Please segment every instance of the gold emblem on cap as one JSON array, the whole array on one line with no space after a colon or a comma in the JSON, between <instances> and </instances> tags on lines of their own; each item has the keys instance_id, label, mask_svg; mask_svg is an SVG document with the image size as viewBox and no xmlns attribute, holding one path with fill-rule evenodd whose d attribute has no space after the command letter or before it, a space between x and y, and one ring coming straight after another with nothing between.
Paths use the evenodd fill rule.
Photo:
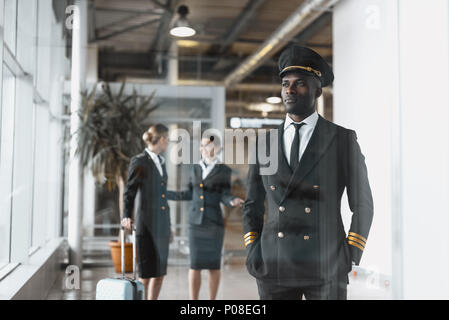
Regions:
<instances>
[{"instance_id":1,"label":"gold emblem on cap","mask_svg":"<svg viewBox=\"0 0 449 320\"><path fill-rule=\"evenodd\" d=\"M310 67L300 66L289 66L285 68L281 71L281 73L288 70L295 69L301 69L305 70L309 72L313 72L319 77L321 77L322 73L321 72Z\"/></svg>"}]
</instances>

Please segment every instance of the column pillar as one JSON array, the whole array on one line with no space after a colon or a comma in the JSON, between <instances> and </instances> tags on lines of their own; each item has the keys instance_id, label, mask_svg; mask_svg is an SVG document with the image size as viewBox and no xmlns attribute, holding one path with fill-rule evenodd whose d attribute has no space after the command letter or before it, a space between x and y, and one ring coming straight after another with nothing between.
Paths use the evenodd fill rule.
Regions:
<instances>
[{"instance_id":1,"label":"column pillar","mask_svg":"<svg viewBox=\"0 0 449 320\"><path fill-rule=\"evenodd\" d=\"M178 83L178 72L179 74L178 67L178 48L177 41L172 41L170 45L168 60L167 65L167 83L170 85L176 86Z\"/></svg>"},{"instance_id":2,"label":"column pillar","mask_svg":"<svg viewBox=\"0 0 449 320\"><path fill-rule=\"evenodd\" d=\"M71 73L71 133L72 137L70 143L69 193L69 203L68 232L69 254L69 264L76 265L81 269L82 267L82 246L83 226L82 222L83 212L83 195L84 171L79 160L75 155L75 151L77 146L77 136L73 134L79 129L80 121L78 113L81 106L81 98L80 93L85 87L85 71L87 50L87 0L75 0L72 13L73 15Z\"/></svg>"}]
</instances>

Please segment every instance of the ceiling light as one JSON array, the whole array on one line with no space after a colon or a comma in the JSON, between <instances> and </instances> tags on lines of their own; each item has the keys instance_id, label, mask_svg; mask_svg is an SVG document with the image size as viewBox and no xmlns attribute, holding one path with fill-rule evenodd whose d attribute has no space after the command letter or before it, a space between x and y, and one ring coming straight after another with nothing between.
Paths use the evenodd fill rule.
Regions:
<instances>
[{"instance_id":1,"label":"ceiling light","mask_svg":"<svg viewBox=\"0 0 449 320\"><path fill-rule=\"evenodd\" d=\"M240 118L236 117L234 117L230 119L230 124L231 128L240 128L241 126L241 122Z\"/></svg>"},{"instance_id":2,"label":"ceiling light","mask_svg":"<svg viewBox=\"0 0 449 320\"><path fill-rule=\"evenodd\" d=\"M259 118L242 118L234 117L236 118L231 118L230 121L231 128L261 128L265 125L266 126L276 126L280 124L284 121L283 119L279 119Z\"/></svg>"},{"instance_id":3,"label":"ceiling light","mask_svg":"<svg viewBox=\"0 0 449 320\"><path fill-rule=\"evenodd\" d=\"M195 28L194 30L186 17L189 12L188 7L184 5L181 5L178 9L178 13L180 17L176 20L172 27L170 31L170 34L176 37L190 37L196 34Z\"/></svg>"},{"instance_id":4,"label":"ceiling light","mask_svg":"<svg viewBox=\"0 0 449 320\"><path fill-rule=\"evenodd\" d=\"M268 104L263 103L259 104L259 107L262 112L267 113L273 111L273 106L269 104Z\"/></svg>"},{"instance_id":5,"label":"ceiling light","mask_svg":"<svg viewBox=\"0 0 449 320\"><path fill-rule=\"evenodd\" d=\"M179 47L184 47L188 48L197 47L199 46L199 42L198 41L190 40L177 40L177 43Z\"/></svg>"},{"instance_id":6,"label":"ceiling light","mask_svg":"<svg viewBox=\"0 0 449 320\"><path fill-rule=\"evenodd\" d=\"M272 104L278 104L282 102L282 99L279 97L275 96L271 96L266 99L266 102Z\"/></svg>"},{"instance_id":7,"label":"ceiling light","mask_svg":"<svg viewBox=\"0 0 449 320\"><path fill-rule=\"evenodd\" d=\"M271 112L276 109L277 109L277 106L263 102L261 103L252 103L246 108L249 110L259 112Z\"/></svg>"}]
</instances>

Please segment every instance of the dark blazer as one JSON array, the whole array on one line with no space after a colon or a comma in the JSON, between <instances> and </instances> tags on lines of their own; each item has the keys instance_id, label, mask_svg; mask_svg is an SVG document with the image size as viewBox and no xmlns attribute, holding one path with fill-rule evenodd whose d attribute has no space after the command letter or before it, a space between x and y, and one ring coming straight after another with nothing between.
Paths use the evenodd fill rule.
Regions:
<instances>
[{"instance_id":1,"label":"dark blazer","mask_svg":"<svg viewBox=\"0 0 449 320\"><path fill-rule=\"evenodd\" d=\"M243 229L247 255L247 268L250 274L261 280L270 281L287 285L320 284L325 281L334 280L336 276L346 276L351 269L352 261L359 264L373 218L373 202L363 155L357 142L355 132L329 122L320 116L311 138L296 170L292 172L283 152L283 122L278 128L278 171L272 175L261 175L258 161L249 167L247 195L243 211ZM346 238L340 210L342 194L346 187L350 208L353 213L349 236ZM264 223L265 199L268 205L268 214ZM268 151L270 139L266 138Z\"/></svg>"},{"instance_id":2,"label":"dark blazer","mask_svg":"<svg viewBox=\"0 0 449 320\"><path fill-rule=\"evenodd\" d=\"M162 165L163 173L162 178L155 164L148 153L145 151L140 154L132 158L129 165L128 179L124 193L124 206L123 217L131 218L135 212L136 234L143 234L144 227L152 233L153 237L164 238L170 235L170 211L167 202L166 191L167 177L165 165ZM137 206L134 211L135 201ZM137 193L139 194L136 200Z\"/></svg>"},{"instance_id":3,"label":"dark blazer","mask_svg":"<svg viewBox=\"0 0 449 320\"><path fill-rule=\"evenodd\" d=\"M202 167L198 164L194 164L191 168L189 183L189 190L180 192L168 191L168 200L193 200L189 210L189 223L197 225L202 224L204 215L206 215L213 221L220 225L224 225L223 216L220 205L220 201L227 206L231 206L230 202L234 197L230 194L231 170L229 167L223 164L216 164L212 170L204 180L202 178Z\"/></svg>"}]
</instances>

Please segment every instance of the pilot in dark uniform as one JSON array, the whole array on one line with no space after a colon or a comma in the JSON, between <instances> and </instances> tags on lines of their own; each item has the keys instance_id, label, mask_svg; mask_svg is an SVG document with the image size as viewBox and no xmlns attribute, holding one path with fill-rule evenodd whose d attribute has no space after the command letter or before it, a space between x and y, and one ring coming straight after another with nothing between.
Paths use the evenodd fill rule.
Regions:
<instances>
[{"instance_id":1,"label":"pilot in dark uniform","mask_svg":"<svg viewBox=\"0 0 449 320\"><path fill-rule=\"evenodd\" d=\"M329 122L316 113L316 101L322 92L322 88L332 83L334 76L330 67L321 56L311 49L294 45L284 50L279 59L279 68L282 88L281 93L287 113L285 121L278 127L278 165L276 173L269 175L260 174L261 165L258 160L249 167L247 195L243 212L243 228L247 257L246 263L249 273L256 278L261 299L301 299L302 295L307 299L346 299L348 276L353 264L359 265L368 236L373 216L373 202L367 175L367 168L354 131ZM340 211L342 194L346 188L350 208L353 213L349 234L345 233ZM264 222L265 198L268 205L268 214ZM270 149L270 138L266 141L267 155Z\"/></svg>"}]
</instances>

